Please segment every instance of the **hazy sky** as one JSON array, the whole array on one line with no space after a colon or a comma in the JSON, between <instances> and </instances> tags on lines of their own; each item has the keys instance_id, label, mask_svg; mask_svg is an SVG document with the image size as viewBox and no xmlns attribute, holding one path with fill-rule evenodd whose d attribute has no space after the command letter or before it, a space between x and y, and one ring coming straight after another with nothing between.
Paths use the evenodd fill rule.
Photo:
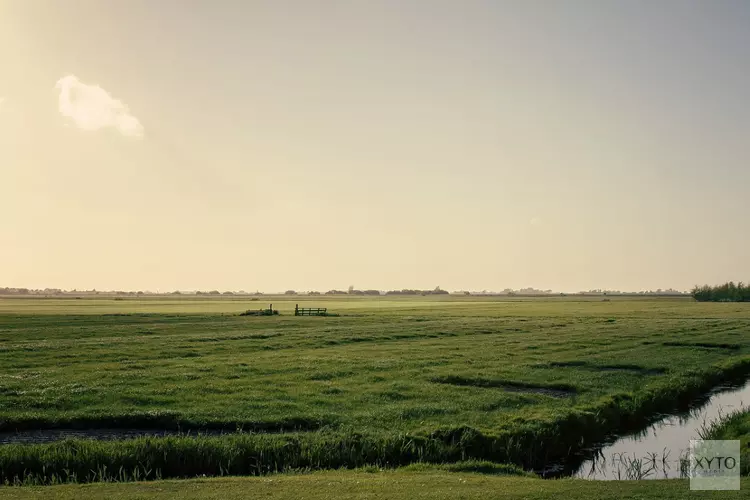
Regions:
<instances>
[{"instance_id":1,"label":"hazy sky","mask_svg":"<svg viewBox=\"0 0 750 500\"><path fill-rule=\"evenodd\" d=\"M558 290L687 288L696 283L750 279L750 3L745 1L530 1L378 0L216 1L0 0L0 286L167 290L178 289L261 290L359 288L503 289L530 286Z\"/></svg>"}]
</instances>

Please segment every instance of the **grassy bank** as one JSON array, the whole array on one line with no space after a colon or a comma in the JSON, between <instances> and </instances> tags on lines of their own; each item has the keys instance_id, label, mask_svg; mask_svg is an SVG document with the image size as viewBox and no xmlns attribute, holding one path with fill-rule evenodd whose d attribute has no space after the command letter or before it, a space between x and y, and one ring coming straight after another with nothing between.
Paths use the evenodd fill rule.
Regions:
<instances>
[{"instance_id":1,"label":"grassy bank","mask_svg":"<svg viewBox=\"0 0 750 500\"><path fill-rule=\"evenodd\" d=\"M701 433L701 438L709 440L740 440L741 444L741 458L740 462L742 475L750 475L750 409L742 409L732 412L721 419L708 425Z\"/></svg>"},{"instance_id":2,"label":"grassy bank","mask_svg":"<svg viewBox=\"0 0 750 500\"><path fill-rule=\"evenodd\" d=\"M81 485L64 485L45 487L18 487L0 488L0 498L27 499L73 499L80 500L104 498L113 499L207 499L226 500L250 498L326 500L334 498L349 499L467 499L485 500L490 499L560 500L634 499L649 500L720 499L747 498L750 480L743 478L741 491L691 491L686 480L623 481L607 482L576 480L547 480L469 473L457 473L425 470L420 472L406 471L373 473L332 471L301 475L281 475L259 478L233 478L195 479L179 481L157 481L145 483L100 483Z\"/></svg>"}]
</instances>

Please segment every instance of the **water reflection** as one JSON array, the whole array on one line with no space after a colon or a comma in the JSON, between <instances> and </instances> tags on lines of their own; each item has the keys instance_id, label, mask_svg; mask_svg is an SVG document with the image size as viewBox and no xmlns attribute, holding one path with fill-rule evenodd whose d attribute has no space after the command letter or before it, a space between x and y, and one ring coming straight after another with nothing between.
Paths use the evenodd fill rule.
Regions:
<instances>
[{"instance_id":1,"label":"water reflection","mask_svg":"<svg viewBox=\"0 0 750 500\"><path fill-rule=\"evenodd\" d=\"M660 452L646 453L642 456L635 454L629 455L622 453L615 452L608 458L604 455L599 455L594 459L586 462L576 474L576 477L588 479L632 480L655 479L665 479L679 477L688 477L688 458L689 450L685 449L675 453L671 450L664 450Z\"/></svg>"},{"instance_id":2,"label":"water reflection","mask_svg":"<svg viewBox=\"0 0 750 500\"><path fill-rule=\"evenodd\" d=\"M640 432L622 437L598 450L592 451L593 458L585 461L573 475L579 478L602 480L635 479L655 479L687 477L687 460L690 439L699 439L700 431L724 415L743 408L743 404L750 404L750 382L741 387L721 387L712 392L709 397L697 402L689 411L678 414L666 416Z\"/></svg>"}]
</instances>

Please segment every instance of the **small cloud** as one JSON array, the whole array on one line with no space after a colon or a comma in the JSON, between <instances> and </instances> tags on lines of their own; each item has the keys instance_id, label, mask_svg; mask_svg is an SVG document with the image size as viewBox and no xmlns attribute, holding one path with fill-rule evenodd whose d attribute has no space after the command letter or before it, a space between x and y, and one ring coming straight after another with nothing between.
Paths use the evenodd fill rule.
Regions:
<instances>
[{"instance_id":1,"label":"small cloud","mask_svg":"<svg viewBox=\"0 0 750 500\"><path fill-rule=\"evenodd\" d=\"M540 217L536 216L532 218L529 220L530 225L535 225L533 226L539 225L542 223L542 219Z\"/></svg>"},{"instance_id":2,"label":"small cloud","mask_svg":"<svg viewBox=\"0 0 750 500\"><path fill-rule=\"evenodd\" d=\"M82 82L76 77L69 74L58 81L55 88L60 91L59 100L59 111L64 117L68 118L80 129L92 131L108 127L117 129L123 136L142 138L144 132L143 127L138 119L130 113L128 107L122 102L112 97L108 92L97 85L89 85Z\"/></svg>"},{"instance_id":3,"label":"small cloud","mask_svg":"<svg viewBox=\"0 0 750 500\"><path fill-rule=\"evenodd\" d=\"M0 107L1 109L5 100L5 98L4 97L0 97Z\"/></svg>"}]
</instances>

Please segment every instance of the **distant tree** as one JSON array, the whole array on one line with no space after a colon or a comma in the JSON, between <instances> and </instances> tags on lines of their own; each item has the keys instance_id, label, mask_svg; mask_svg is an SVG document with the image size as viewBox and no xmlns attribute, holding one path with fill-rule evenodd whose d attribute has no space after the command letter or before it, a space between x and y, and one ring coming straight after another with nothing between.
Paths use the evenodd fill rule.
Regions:
<instances>
[{"instance_id":1,"label":"distant tree","mask_svg":"<svg viewBox=\"0 0 750 500\"><path fill-rule=\"evenodd\" d=\"M297 292L293 290L288 290L283 293L286 295L297 295Z\"/></svg>"},{"instance_id":2,"label":"distant tree","mask_svg":"<svg viewBox=\"0 0 750 500\"><path fill-rule=\"evenodd\" d=\"M221 295L233 295L235 294L231 291L226 291Z\"/></svg>"},{"instance_id":3,"label":"distant tree","mask_svg":"<svg viewBox=\"0 0 750 500\"><path fill-rule=\"evenodd\" d=\"M316 296L321 295L321 293L317 291L312 291L308 292L308 295L312 296Z\"/></svg>"},{"instance_id":4,"label":"distant tree","mask_svg":"<svg viewBox=\"0 0 750 500\"><path fill-rule=\"evenodd\" d=\"M691 292L694 299L701 302L709 301L720 302L739 302L750 301L750 285L745 285L742 281L736 284L731 281L722 285L714 286L705 285L703 286L695 286Z\"/></svg>"},{"instance_id":5,"label":"distant tree","mask_svg":"<svg viewBox=\"0 0 750 500\"><path fill-rule=\"evenodd\" d=\"M213 290L209 292L209 295L220 295L220 292L217 290Z\"/></svg>"},{"instance_id":6,"label":"distant tree","mask_svg":"<svg viewBox=\"0 0 750 500\"><path fill-rule=\"evenodd\" d=\"M352 286L351 284L348 288L348 293L351 294L355 291L353 284Z\"/></svg>"},{"instance_id":7,"label":"distant tree","mask_svg":"<svg viewBox=\"0 0 750 500\"><path fill-rule=\"evenodd\" d=\"M419 290L413 289L391 290L386 292L385 295L423 295L421 296L440 294L449 294L449 292L438 287L433 290Z\"/></svg>"}]
</instances>

